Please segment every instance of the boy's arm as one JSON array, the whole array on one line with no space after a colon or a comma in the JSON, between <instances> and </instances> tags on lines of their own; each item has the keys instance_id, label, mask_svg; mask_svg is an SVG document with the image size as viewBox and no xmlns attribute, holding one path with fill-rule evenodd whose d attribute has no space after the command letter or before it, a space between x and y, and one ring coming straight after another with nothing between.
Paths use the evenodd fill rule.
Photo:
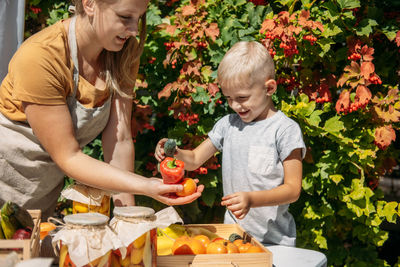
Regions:
<instances>
[{"instance_id":1,"label":"boy's arm","mask_svg":"<svg viewBox=\"0 0 400 267\"><path fill-rule=\"evenodd\" d=\"M193 150L186 150L177 148L177 153L176 151L175 157L179 160L183 161L185 164L185 169L191 171L196 169L199 167L216 153L217 151L216 147L213 144L209 138L208 138L204 141L198 146Z\"/></svg>"},{"instance_id":2,"label":"boy's arm","mask_svg":"<svg viewBox=\"0 0 400 267\"><path fill-rule=\"evenodd\" d=\"M284 183L278 187L268 190L245 192L237 192L228 196L224 196L222 199L221 205L226 205L227 207L237 218L242 219L248 212L250 208L266 206L273 206L291 203L297 201L300 195L302 186L302 165L301 148L292 151L292 153L283 161L284 173Z\"/></svg>"}]
</instances>

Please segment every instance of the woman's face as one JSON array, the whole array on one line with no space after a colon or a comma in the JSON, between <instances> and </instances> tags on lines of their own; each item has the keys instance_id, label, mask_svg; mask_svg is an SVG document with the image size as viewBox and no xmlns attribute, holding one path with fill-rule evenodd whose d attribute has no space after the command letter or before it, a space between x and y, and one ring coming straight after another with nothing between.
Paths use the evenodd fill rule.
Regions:
<instances>
[{"instance_id":1,"label":"woman's face","mask_svg":"<svg viewBox=\"0 0 400 267\"><path fill-rule=\"evenodd\" d=\"M117 0L113 1L103 1L104 3L97 1L94 7L94 11L92 24L93 28L97 35L99 41L103 48L110 51L120 51L128 38L135 37L138 33L138 26L140 17L145 13L149 0Z\"/></svg>"}]
</instances>

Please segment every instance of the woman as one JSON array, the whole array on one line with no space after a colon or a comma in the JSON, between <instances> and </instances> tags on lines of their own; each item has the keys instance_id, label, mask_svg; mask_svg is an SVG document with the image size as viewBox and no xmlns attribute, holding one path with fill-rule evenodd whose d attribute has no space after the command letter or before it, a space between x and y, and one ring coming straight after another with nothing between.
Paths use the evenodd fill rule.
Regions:
<instances>
[{"instance_id":1,"label":"woman","mask_svg":"<svg viewBox=\"0 0 400 267\"><path fill-rule=\"evenodd\" d=\"M8 73L0 86L0 197L2 201L11 200L27 208L41 208L45 217L52 214L63 185L63 177L66 175L84 184L111 191L125 193L117 197L119 204L130 205L134 204L132 194L146 195L166 204L175 205L185 204L193 201L199 197L204 187L200 186L196 193L187 197L173 198L168 194L182 190L181 185L164 185L160 179L143 177L133 173L134 149L131 133L132 92L145 37L145 16L148 0L75 0L76 16L48 27L25 41L11 60ZM101 133L105 163L84 154L81 149ZM140 31L140 42L135 38Z\"/></svg>"}]
</instances>

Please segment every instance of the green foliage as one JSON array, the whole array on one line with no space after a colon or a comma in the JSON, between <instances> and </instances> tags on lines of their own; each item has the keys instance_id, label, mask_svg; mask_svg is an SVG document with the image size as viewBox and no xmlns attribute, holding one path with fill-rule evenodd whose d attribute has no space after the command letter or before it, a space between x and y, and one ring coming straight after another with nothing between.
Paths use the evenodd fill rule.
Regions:
<instances>
[{"instance_id":1,"label":"green foliage","mask_svg":"<svg viewBox=\"0 0 400 267\"><path fill-rule=\"evenodd\" d=\"M231 111L217 86L216 73L218 65L226 51L239 40L256 40L262 42L274 57L278 90L273 99L277 107L300 124L307 147L307 154L303 163L303 191L299 200L291 204L290 209L296 220L298 246L322 251L328 256L328 266L389 266L378 255L377 251L388 238L388 233L381 229L382 223L395 223L400 215L400 203L387 202L379 185L379 178L398 164L399 150L392 145L399 127L400 113L399 76L400 62L399 3L395 1L369 1L347 0L329 1L287 0L269 1L264 5L257 5L245 0L209 0L193 2L185 1L151 1L147 14L148 34L136 88L137 102L133 112L136 125L134 131L136 152L135 171L145 176L159 176L156 169L157 163L152 154L159 139L166 137L176 140L179 147L191 149L199 145L218 119ZM205 189L199 201L176 208L186 222L197 223L221 222L224 208L219 205L222 196L220 154L217 154L198 169L186 175L199 178ZM65 1L55 1L45 17L48 25L67 15ZM101 144L98 138L85 149L85 153L102 160ZM137 196L137 203L160 209L165 206L147 197ZM30 5L49 6L48 1L29 1Z\"/></svg>"}]
</instances>

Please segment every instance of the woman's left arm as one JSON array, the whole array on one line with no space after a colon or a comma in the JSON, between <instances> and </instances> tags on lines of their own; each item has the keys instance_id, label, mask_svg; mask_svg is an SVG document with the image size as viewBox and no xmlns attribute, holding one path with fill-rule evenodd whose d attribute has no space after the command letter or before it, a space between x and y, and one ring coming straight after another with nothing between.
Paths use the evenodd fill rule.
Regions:
<instances>
[{"instance_id":1,"label":"woman's left arm","mask_svg":"<svg viewBox=\"0 0 400 267\"><path fill-rule=\"evenodd\" d=\"M118 168L133 172L134 170L134 164L135 156L134 145L131 132L131 123L132 99L131 99L115 94L112 102L109 120L102 134L102 141L104 157L105 162ZM113 196L114 204L117 206L131 206L135 204L134 197L132 194L125 193L121 193Z\"/></svg>"}]
</instances>

